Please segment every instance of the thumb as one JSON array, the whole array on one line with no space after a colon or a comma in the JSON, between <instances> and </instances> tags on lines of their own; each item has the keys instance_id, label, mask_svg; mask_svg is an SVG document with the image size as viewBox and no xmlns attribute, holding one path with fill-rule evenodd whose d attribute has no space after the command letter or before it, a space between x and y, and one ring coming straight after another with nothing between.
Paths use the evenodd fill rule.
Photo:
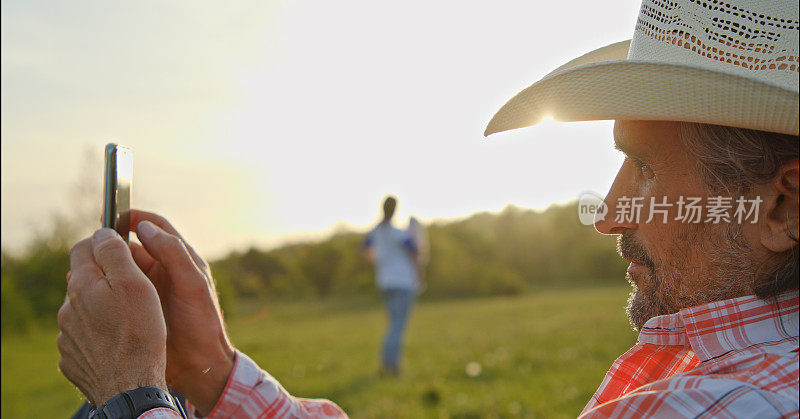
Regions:
<instances>
[{"instance_id":1,"label":"thumb","mask_svg":"<svg viewBox=\"0 0 800 419\"><path fill-rule=\"evenodd\" d=\"M92 250L95 261L105 274L116 279L126 278L133 274L140 274L141 272L133 261L129 248L116 231L108 228L104 228L96 231L92 237Z\"/></svg>"},{"instance_id":2,"label":"thumb","mask_svg":"<svg viewBox=\"0 0 800 419\"><path fill-rule=\"evenodd\" d=\"M137 236L148 253L162 265L169 275L174 285L181 286L205 286L205 280L203 275L195 264L182 240L178 237L163 230L150 221L140 221L137 226Z\"/></svg>"}]
</instances>

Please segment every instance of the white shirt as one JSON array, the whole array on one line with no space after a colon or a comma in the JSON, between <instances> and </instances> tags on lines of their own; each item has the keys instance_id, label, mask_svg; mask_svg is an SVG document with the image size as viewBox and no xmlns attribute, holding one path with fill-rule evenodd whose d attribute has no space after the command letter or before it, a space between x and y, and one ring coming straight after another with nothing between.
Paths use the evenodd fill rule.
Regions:
<instances>
[{"instance_id":1,"label":"white shirt","mask_svg":"<svg viewBox=\"0 0 800 419\"><path fill-rule=\"evenodd\" d=\"M387 222L382 222L369 233L363 247L373 250L375 256L376 282L381 290L391 289L416 290L418 286L418 279L414 257L416 250L416 243L408 232L396 228Z\"/></svg>"}]
</instances>

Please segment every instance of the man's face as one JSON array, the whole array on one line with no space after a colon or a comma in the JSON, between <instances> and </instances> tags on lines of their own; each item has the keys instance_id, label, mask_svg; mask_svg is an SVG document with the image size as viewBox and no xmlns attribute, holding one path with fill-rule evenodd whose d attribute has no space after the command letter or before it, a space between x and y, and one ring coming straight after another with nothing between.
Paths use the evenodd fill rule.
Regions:
<instances>
[{"instance_id":1,"label":"man's face","mask_svg":"<svg viewBox=\"0 0 800 419\"><path fill-rule=\"evenodd\" d=\"M633 287L627 309L631 323L638 330L653 316L675 313L684 308L709 302L749 294L745 281L735 279L755 270L755 266L747 238L748 233L741 225L723 221L717 224L706 222L708 197L722 194L709 194L698 176L694 158L687 153L679 137L678 123L655 121L617 121L614 130L615 145L625 154L626 158L605 200L608 209L604 220L596 220L595 225L598 231L605 234L618 234L618 250L622 257L631 262L626 277ZM680 218L678 204L682 199L684 203L690 202L689 198L703 198L697 205L702 208L700 222ZM666 215L654 210L651 219L651 209L664 210ZM636 216L637 206L641 214ZM687 214L685 205L683 215Z\"/></svg>"}]
</instances>

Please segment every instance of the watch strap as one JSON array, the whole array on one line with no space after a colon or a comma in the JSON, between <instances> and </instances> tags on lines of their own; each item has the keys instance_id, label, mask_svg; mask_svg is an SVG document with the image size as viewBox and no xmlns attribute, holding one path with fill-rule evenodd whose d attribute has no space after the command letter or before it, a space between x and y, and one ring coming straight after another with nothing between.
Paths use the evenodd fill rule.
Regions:
<instances>
[{"instance_id":1,"label":"watch strap","mask_svg":"<svg viewBox=\"0 0 800 419\"><path fill-rule=\"evenodd\" d=\"M158 387L150 386L146 386L124 392L117 395L108 400L104 405L93 410L89 415L89 419L129 419L136 418L146 411L157 408L167 408L175 411L179 413L181 412L176 405L177 401L170 393Z\"/></svg>"}]
</instances>

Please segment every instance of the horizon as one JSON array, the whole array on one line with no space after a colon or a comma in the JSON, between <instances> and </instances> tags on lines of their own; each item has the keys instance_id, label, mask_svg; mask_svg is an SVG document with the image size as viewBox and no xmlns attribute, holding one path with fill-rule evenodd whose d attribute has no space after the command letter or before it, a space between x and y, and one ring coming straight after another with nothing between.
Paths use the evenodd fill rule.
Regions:
<instances>
[{"instance_id":1,"label":"horizon","mask_svg":"<svg viewBox=\"0 0 800 419\"><path fill-rule=\"evenodd\" d=\"M263 243L259 246L255 244L243 244L238 247L229 248L225 254L217 255L211 259L219 259L236 252L243 252L252 248L262 251L269 251L289 246L324 242L340 234L366 234L380 222L381 216L376 216L375 221L367 226L350 224L344 221L340 221L323 230L297 232L277 238L275 243ZM499 209L481 210L458 216L435 217L428 219L417 219L426 229L434 225L443 225L465 221L479 215L488 214L495 216L500 215L509 208L514 208L526 211L532 211L538 214L542 214L554 207L561 207L579 203L577 198L573 198L566 201L550 203L545 207L539 208L525 207L510 203ZM407 228L411 215L404 217L393 216L391 222L393 226L403 229ZM577 212L575 217L576 223L579 219Z\"/></svg>"},{"instance_id":2,"label":"horizon","mask_svg":"<svg viewBox=\"0 0 800 419\"><path fill-rule=\"evenodd\" d=\"M222 259L234 253L243 253L250 249L256 249L260 251L270 251L286 247L297 245L321 243L341 234L366 234L382 220L380 214L376 213L375 221L366 225L356 225L343 221L338 221L325 229L316 231L300 231L274 238L270 241L244 243L224 249L218 254L204 256L212 260ZM575 197L565 201L551 203L544 207L537 208L520 206L510 202L500 209L489 209L479 210L462 215L433 217L428 219L417 218L424 227L428 228L434 225L444 225L462 222L477 216L487 214L495 216L499 215L511 208L543 214L554 207L561 207L578 204L579 200ZM404 217L396 215L392 217L392 225L402 229L407 228L410 218L416 215L410 214ZM15 257L23 255L26 247L31 242L27 242L18 248L9 248L3 247L2 251L6 254ZM579 219L576 212L576 222Z\"/></svg>"}]
</instances>

